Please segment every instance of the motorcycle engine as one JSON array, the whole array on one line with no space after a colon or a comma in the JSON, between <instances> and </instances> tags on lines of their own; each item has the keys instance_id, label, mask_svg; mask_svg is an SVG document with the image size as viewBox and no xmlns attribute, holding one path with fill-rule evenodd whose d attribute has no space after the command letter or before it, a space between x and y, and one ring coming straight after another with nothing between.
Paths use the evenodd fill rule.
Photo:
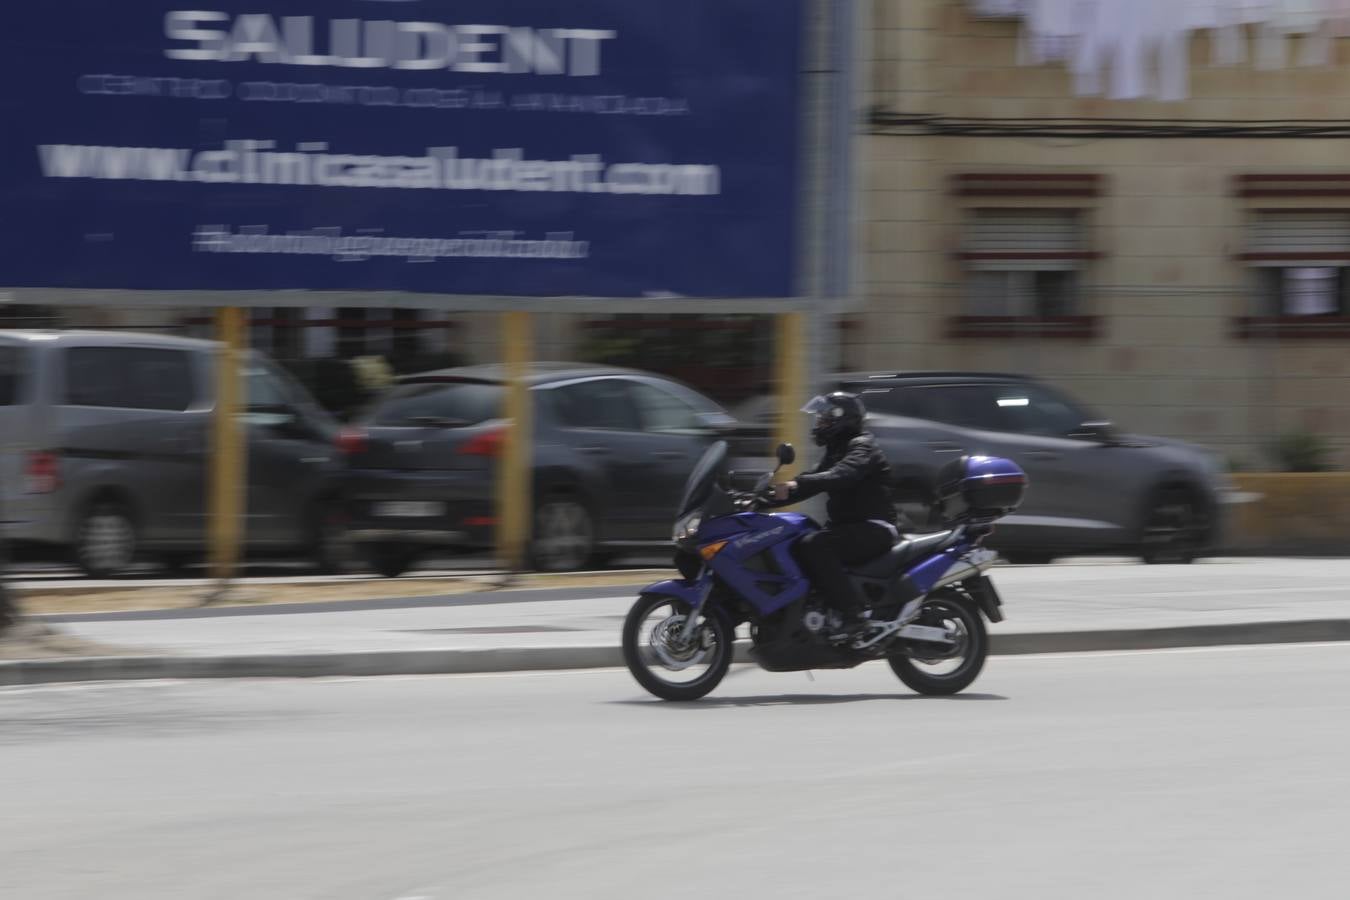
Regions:
<instances>
[{"instance_id":1,"label":"motorcycle engine","mask_svg":"<svg viewBox=\"0 0 1350 900\"><path fill-rule=\"evenodd\" d=\"M828 610L810 609L803 616L802 623L806 630L813 634L817 634L827 631L838 630L842 625L842 619L837 613Z\"/></svg>"}]
</instances>

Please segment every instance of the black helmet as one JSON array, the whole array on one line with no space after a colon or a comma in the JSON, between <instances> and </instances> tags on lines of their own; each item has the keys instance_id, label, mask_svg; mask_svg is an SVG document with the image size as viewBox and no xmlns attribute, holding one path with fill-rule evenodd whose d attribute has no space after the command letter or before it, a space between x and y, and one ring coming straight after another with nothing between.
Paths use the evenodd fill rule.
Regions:
<instances>
[{"instance_id":1,"label":"black helmet","mask_svg":"<svg viewBox=\"0 0 1350 900\"><path fill-rule=\"evenodd\" d=\"M837 440L850 438L861 433L866 410L858 395L837 391L824 395L816 396L803 407L801 411L817 416L811 433L816 445L824 446Z\"/></svg>"}]
</instances>

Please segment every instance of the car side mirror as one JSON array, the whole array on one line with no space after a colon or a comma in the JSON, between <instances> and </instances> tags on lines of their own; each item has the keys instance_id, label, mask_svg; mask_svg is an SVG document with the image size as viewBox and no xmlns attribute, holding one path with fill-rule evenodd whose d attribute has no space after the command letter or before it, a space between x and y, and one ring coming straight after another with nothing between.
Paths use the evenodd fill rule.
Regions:
<instances>
[{"instance_id":1,"label":"car side mirror","mask_svg":"<svg viewBox=\"0 0 1350 900\"><path fill-rule=\"evenodd\" d=\"M795 450L791 444L784 443L777 446L776 455L780 466L785 466L790 465L794 462L796 457Z\"/></svg>"},{"instance_id":2,"label":"car side mirror","mask_svg":"<svg viewBox=\"0 0 1350 900\"><path fill-rule=\"evenodd\" d=\"M1086 422L1071 431L1068 436L1071 438L1106 445L1115 445L1118 441L1113 423L1100 421L1098 422Z\"/></svg>"}]
</instances>

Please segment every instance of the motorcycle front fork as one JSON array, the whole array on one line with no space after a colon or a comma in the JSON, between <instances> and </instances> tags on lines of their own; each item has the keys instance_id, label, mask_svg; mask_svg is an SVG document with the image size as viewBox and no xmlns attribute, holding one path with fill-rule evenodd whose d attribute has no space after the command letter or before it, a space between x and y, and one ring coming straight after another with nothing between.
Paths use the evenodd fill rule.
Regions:
<instances>
[{"instance_id":1,"label":"motorcycle front fork","mask_svg":"<svg viewBox=\"0 0 1350 900\"><path fill-rule=\"evenodd\" d=\"M699 596L697 602L691 609L682 627L680 638L681 644L688 644L693 638L698 617L711 592L713 580L706 565L701 568L697 581L699 585Z\"/></svg>"}]
</instances>

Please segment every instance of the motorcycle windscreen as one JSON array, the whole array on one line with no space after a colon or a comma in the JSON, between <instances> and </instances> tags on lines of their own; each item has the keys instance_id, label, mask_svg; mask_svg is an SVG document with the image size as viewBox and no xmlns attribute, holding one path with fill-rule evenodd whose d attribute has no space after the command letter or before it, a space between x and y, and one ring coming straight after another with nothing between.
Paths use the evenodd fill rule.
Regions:
<instances>
[{"instance_id":1,"label":"motorcycle windscreen","mask_svg":"<svg viewBox=\"0 0 1350 900\"><path fill-rule=\"evenodd\" d=\"M712 497L716 482L726 463L728 447L725 441L718 441L709 447L693 469L686 483L683 496L677 514L677 518L684 516L695 509L703 507Z\"/></svg>"}]
</instances>

